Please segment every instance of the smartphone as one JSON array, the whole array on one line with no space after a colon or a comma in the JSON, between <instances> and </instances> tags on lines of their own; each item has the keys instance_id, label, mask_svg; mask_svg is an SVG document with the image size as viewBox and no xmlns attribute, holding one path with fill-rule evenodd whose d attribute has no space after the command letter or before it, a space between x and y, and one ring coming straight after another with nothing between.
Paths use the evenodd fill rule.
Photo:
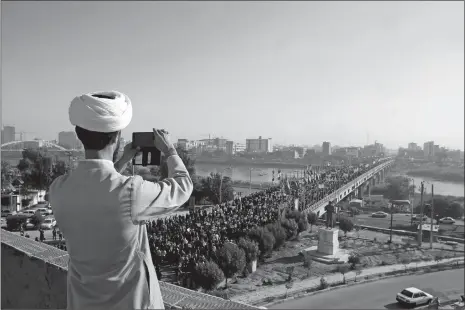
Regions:
<instances>
[{"instance_id":1,"label":"smartphone","mask_svg":"<svg viewBox=\"0 0 465 310\"><path fill-rule=\"evenodd\" d=\"M133 135L132 144L133 148L139 147L142 148L150 147L154 147L154 133L152 132L134 132Z\"/></svg>"},{"instance_id":2,"label":"smartphone","mask_svg":"<svg viewBox=\"0 0 465 310\"><path fill-rule=\"evenodd\" d=\"M133 135L132 144L133 148L139 147L141 148L141 152L133 158L132 165L151 166L161 166L161 152L154 145L154 132L134 132Z\"/></svg>"}]
</instances>

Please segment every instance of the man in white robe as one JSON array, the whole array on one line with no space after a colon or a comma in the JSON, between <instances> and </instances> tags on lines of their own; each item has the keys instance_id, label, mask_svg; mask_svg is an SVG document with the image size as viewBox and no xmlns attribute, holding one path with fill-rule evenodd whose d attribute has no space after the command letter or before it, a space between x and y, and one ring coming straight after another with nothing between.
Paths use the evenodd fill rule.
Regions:
<instances>
[{"instance_id":1,"label":"man in white robe","mask_svg":"<svg viewBox=\"0 0 465 310\"><path fill-rule=\"evenodd\" d=\"M128 97L118 92L102 92L83 95L75 98L70 105L69 113L70 121L76 128L76 132L85 149L86 159L79 162L75 170L54 180L50 188L50 201L58 226L64 235L70 259L68 268L67 295L67 309L165 309L150 252L145 222L163 214L174 211L188 200L193 190L192 181L183 163L164 130L154 130L154 144L167 158L168 178L156 183L145 181L139 176L128 177L120 174L138 151L127 145L120 160L114 163L118 148L121 131L130 123L132 116L132 106Z\"/></svg>"}]
</instances>

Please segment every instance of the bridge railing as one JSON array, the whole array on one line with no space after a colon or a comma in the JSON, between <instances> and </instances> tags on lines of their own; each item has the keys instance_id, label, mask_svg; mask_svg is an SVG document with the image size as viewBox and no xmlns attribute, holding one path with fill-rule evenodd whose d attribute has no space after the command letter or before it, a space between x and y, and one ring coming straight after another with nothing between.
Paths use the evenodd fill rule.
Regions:
<instances>
[{"instance_id":1,"label":"bridge railing","mask_svg":"<svg viewBox=\"0 0 465 310\"><path fill-rule=\"evenodd\" d=\"M345 184L341 187L330 194L326 196L305 210L303 212L312 212L318 209L323 205L336 198L342 193L347 190L350 190L354 183L360 182L364 182L366 178L379 171L389 165L392 164L393 160L388 161L383 163L371 169L355 179Z\"/></svg>"}]
</instances>

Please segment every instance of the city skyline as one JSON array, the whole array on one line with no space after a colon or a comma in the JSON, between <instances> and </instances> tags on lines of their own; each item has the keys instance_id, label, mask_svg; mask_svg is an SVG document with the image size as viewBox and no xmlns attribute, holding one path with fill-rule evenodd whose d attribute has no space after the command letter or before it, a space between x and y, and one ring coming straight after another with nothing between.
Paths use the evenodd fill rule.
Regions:
<instances>
[{"instance_id":1,"label":"city skyline","mask_svg":"<svg viewBox=\"0 0 465 310\"><path fill-rule=\"evenodd\" d=\"M273 146L299 147L303 147L312 148L317 147L324 148L324 144L329 142L329 146L330 150L340 148L356 147L361 148L365 146L370 146L380 142L382 146L381 141L373 141L373 143L358 145L341 145L333 144L329 141L321 141L320 143L316 142L317 143L290 144L273 143ZM385 148L390 150L405 149L409 149L412 144L418 148L423 149L422 145L432 142L436 144L436 141L427 141L419 144L411 141L405 146L400 145L396 148ZM57 133L57 137L53 139L43 139L39 137L27 137L27 139L23 139L23 141L38 139L50 141L54 141L59 142L59 135L62 133L75 133L74 130L62 130ZM226 137L221 137L211 136L211 140L218 139L222 139L234 142L236 144L241 144L246 145L248 140L252 139L253 140L257 138L248 138L241 140L233 140ZM173 139L173 143L176 143L180 140L195 141L206 140L206 138L197 139L193 139L188 137ZM443 147L448 150L458 150L462 152L465 150L459 149L450 148L439 143L437 146L442 148ZM15 135L23 136L23 132L19 130ZM131 141L131 139L126 138L122 136L123 140L127 141ZM16 128L9 124L8 127L12 126L10 127ZM77 135L74 139L78 140ZM266 140L269 138L263 138L262 139ZM22 141L17 139L16 141ZM2 144L4 143L2 140ZM2 131L3 134L3 128Z\"/></svg>"},{"instance_id":2,"label":"city skyline","mask_svg":"<svg viewBox=\"0 0 465 310\"><path fill-rule=\"evenodd\" d=\"M412 140L420 144L432 140L451 149L464 149L463 2L325 2L260 3L244 2L143 2L139 3L113 2L5 2L2 6L2 21L3 93L2 121L47 140L55 140L59 131L73 130L68 119L67 109L73 96L97 90L116 89L128 94L134 105L134 119L122 135L129 140L132 131L149 131L152 127L165 128L171 132L175 141L180 138L199 139L217 136L239 141L260 136L273 138L275 144L313 145L328 141L333 145L354 146L370 144L377 140L390 149L407 146ZM18 85L28 90L29 96L18 96ZM113 17L104 23L102 17L109 14Z\"/></svg>"}]
</instances>

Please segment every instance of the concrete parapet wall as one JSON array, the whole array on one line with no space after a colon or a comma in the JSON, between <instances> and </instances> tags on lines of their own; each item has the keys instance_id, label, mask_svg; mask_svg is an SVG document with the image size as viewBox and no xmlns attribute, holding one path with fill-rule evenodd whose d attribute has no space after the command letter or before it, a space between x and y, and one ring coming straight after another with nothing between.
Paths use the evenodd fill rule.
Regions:
<instances>
[{"instance_id":1,"label":"concrete parapet wall","mask_svg":"<svg viewBox=\"0 0 465 310\"><path fill-rule=\"evenodd\" d=\"M16 309L65 309L67 302L67 270L69 257L66 252L37 241L19 236L2 229L1 234L1 296L1 308ZM256 307L223 299L160 281L160 288L166 309L179 309L183 308L194 309L257 309Z\"/></svg>"},{"instance_id":2,"label":"concrete parapet wall","mask_svg":"<svg viewBox=\"0 0 465 310\"><path fill-rule=\"evenodd\" d=\"M25 253L2 243L1 248L1 284L1 308L20 309L28 308L57 309L61 309L66 308L66 271L37 258L30 257Z\"/></svg>"}]
</instances>

